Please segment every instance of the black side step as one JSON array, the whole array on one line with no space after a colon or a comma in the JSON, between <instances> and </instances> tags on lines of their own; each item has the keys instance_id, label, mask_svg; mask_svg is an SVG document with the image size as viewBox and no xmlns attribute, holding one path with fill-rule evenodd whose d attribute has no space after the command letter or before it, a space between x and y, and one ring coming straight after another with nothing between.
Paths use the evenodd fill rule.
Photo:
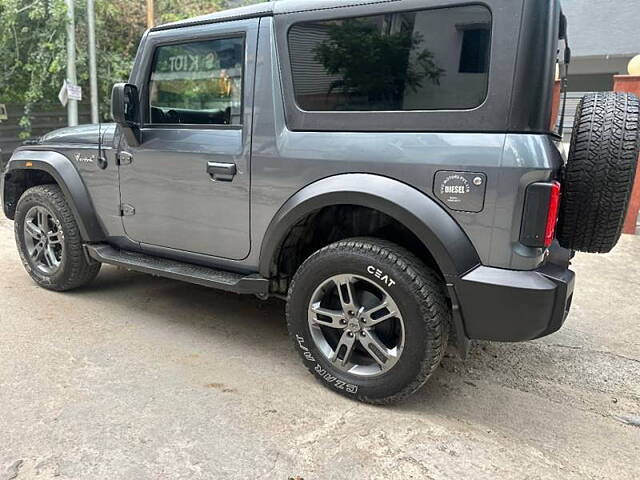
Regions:
<instances>
[{"instance_id":1,"label":"black side step","mask_svg":"<svg viewBox=\"0 0 640 480\"><path fill-rule=\"evenodd\" d=\"M269 281L257 274L245 275L152 256L130 251L118 250L107 244L86 244L85 248L89 256L97 261L122 267L131 270L183 281L241 294L251 294L264 295L268 294Z\"/></svg>"}]
</instances>

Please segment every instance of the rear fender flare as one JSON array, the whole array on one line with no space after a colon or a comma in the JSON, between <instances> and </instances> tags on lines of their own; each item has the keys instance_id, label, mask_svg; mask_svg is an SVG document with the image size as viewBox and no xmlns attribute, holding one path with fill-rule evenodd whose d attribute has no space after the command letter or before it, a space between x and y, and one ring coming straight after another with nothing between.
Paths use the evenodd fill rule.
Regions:
<instances>
[{"instance_id":1,"label":"rear fender flare","mask_svg":"<svg viewBox=\"0 0 640 480\"><path fill-rule=\"evenodd\" d=\"M273 261L286 237L293 226L309 214L324 207L339 205L354 205L372 208L388 215L401 223L416 235L433 256L447 283L452 283L460 276L481 263L476 251L468 237L452 217L434 200L423 193L399 181L381 176L369 174L342 174L319 180L303 188L287 200L279 210L270 223L261 246L259 271L262 275L268 278L273 276Z\"/></svg>"}]
</instances>

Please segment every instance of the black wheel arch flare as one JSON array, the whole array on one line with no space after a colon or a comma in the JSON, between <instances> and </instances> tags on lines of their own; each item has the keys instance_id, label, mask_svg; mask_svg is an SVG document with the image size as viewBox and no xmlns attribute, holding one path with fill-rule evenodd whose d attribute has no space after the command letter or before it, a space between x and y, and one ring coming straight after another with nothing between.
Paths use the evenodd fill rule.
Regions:
<instances>
[{"instance_id":1,"label":"black wheel arch flare","mask_svg":"<svg viewBox=\"0 0 640 480\"><path fill-rule=\"evenodd\" d=\"M71 161L64 155L58 152L47 150L17 150L12 157L3 176L3 197L6 197L9 190L7 183L12 181L11 174L21 171L42 171L48 173L57 183L68 200L71 209L78 224L82 238L86 241L93 242L105 240L105 235L96 215L90 196L80 174ZM10 214L7 210L7 199L3 198L3 207L8 218Z\"/></svg>"},{"instance_id":2,"label":"black wheel arch flare","mask_svg":"<svg viewBox=\"0 0 640 480\"><path fill-rule=\"evenodd\" d=\"M352 205L369 207L390 216L405 226L420 240L433 256L447 282L452 281L480 264L479 256L468 237L452 217L435 201L420 191L399 181L379 175L354 173L337 175L319 180L303 188L286 201L271 221L263 240L261 248L259 272L267 278L273 275L273 261L291 228L308 214L325 207L339 205Z\"/></svg>"}]
</instances>

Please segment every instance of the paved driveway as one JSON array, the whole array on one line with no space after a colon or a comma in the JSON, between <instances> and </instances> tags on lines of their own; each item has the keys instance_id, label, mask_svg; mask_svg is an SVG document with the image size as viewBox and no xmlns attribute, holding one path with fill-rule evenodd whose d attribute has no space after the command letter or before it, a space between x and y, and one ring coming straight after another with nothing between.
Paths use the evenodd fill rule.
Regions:
<instances>
[{"instance_id":1,"label":"paved driveway","mask_svg":"<svg viewBox=\"0 0 640 480\"><path fill-rule=\"evenodd\" d=\"M2 219L0 227L0 479L170 479L205 478L252 479L408 479L496 478L533 479L640 479L640 427L624 423L626 417L640 417L640 237L625 236L613 254L576 256L577 288L571 314L563 330L543 340L519 344L477 343L466 363L449 356L427 386L403 405L382 408L362 405L336 395L323 388L305 371L288 340L280 300L263 301L106 267L91 287L64 295L37 288L22 269L13 242L12 222Z\"/></svg>"}]
</instances>

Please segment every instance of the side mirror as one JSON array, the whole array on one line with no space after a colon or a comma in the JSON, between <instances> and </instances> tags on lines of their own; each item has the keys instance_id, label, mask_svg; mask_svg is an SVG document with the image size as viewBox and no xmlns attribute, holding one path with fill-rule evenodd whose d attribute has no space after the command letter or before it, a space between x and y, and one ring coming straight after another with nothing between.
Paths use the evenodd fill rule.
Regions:
<instances>
[{"instance_id":1,"label":"side mirror","mask_svg":"<svg viewBox=\"0 0 640 480\"><path fill-rule=\"evenodd\" d=\"M138 90L135 85L124 83L119 83L114 85L112 92L111 105L111 113L113 119L122 129L129 145L136 146L140 144L140 115Z\"/></svg>"}]
</instances>

